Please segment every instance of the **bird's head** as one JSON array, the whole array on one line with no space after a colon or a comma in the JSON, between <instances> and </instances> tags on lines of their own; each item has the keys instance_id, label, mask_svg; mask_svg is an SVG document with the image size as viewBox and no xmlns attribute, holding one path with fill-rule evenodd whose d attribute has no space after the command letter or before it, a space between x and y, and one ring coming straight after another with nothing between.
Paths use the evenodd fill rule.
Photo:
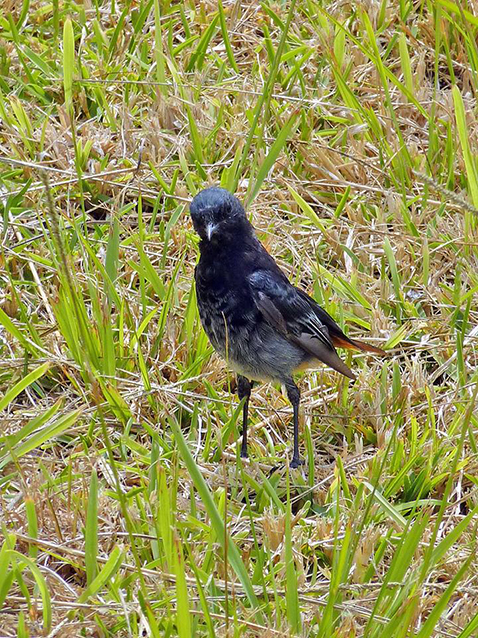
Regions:
<instances>
[{"instance_id":1,"label":"bird's head","mask_svg":"<svg viewBox=\"0 0 478 638\"><path fill-rule=\"evenodd\" d=\"M242 226L249 226L244 209L239 200L225 189L217 187L210 187L199 192L192 201L190 207L190 212L195 230L203 241L211 242L222 241L231 233L236 229Z\"/></svg>"}]
</instances>

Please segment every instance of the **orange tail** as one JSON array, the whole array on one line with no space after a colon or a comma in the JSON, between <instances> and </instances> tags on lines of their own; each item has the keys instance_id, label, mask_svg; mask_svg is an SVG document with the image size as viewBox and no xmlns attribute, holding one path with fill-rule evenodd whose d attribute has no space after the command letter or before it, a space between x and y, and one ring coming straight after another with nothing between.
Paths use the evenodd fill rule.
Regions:
<instances>
[{"instance_id":1,"label":"orange tail","mask_svg":"<svg viewBox=\"0 0 478 638\"><path fill-rule=\"evenodd\" d=\"M337 336L332 336L332 341L335 346L340 348L353 349L371 353L383 356L386 356L387 353L383 350L379 348L361 341L349 339L345 335L341 337Z\"/></svg>"}]
</instances>

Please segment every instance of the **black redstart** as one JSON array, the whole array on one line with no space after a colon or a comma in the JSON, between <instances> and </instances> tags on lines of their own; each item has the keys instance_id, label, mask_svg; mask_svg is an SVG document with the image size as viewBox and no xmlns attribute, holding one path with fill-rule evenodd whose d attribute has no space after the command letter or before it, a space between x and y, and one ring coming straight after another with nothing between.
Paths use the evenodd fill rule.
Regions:
<instances>
[{"instance_id":1,"label":"black redstart","mask_svg":"<svg viewBox=\"0 0 478 638\"><path fill-rule=\"evenodd\" d=\"M329 314L304 292L292 285L272 257L258 240L239 200L225 189L211 186L197 194L189 207L194 227L200 238L200 259L195 271L196 290L200 318L205 331L214 348L238 374L238 394L240 400L245 399L243 409L243 432L241 456L247 457L247 426L249 402L253 380L266 381L279 381L284 385L293 408L294 442L291 468L300 465L298 438L300 392L293 379L294 372L305 367L314 367L321 361L352 380L356 377L337 354L335 347L350 348L383 355L383 351L373 346L348 338Z\"/></svg>"}]
</instances>

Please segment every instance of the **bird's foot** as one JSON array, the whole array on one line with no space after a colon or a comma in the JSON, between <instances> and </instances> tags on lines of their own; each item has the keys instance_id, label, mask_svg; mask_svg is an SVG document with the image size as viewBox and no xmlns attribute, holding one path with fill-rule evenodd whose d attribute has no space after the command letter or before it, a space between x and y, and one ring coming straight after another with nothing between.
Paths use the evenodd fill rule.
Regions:
<instances>
[{"instance_id":1,"label":"bird's foot","mask_svg":"<svg viewBox=\"0 0 478 638\"><path fill-rule=\"evenodd\" d=\"M245 449L241 448L240 455L241 458L248 458L248 453L247 449Z\"/></svg>"},{"instance_id":2,"label":"bird's foot","mask_svg":"<svg viewBox=\"0 0 478 638\"><path fill-rule=\"evenodd\" d=\"M304 464L304 460L302 459L298 456L293 456L292 460L290 464L290 468L294 469Z\"/></svg>"}]
</instances>

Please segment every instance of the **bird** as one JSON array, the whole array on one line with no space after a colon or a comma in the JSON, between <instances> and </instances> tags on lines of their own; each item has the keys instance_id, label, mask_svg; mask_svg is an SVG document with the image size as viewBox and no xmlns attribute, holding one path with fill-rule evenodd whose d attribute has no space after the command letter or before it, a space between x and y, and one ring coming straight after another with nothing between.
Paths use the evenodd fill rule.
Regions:
<instances>
[{"instance_id":1,"label":"bird","mask_svg":"<svg viewBox=\"0 0 478 638\"><path fill-rule=\"evenodd\" d=\"M337 354L336 347L353 349L380 355L386 354L382 349L346 336L334 319L305 292L292 284L273 258L259 240L240 200L224 188L212 186L197 193L190 203L190 214L194 229L199 237L199 259L194 274L198 309L201 323L214 349L237 374L237 391L239 400L243 402L243 419L241 457L247 457L249 400L254 382L278 381L284 386L293 409L293 455L289 467L296 468L303 463L299 451L299 418L300 392L293 375L304 368L317 367L321 362L352 380L356 376Z\"/></svg>"}]
</instances>

